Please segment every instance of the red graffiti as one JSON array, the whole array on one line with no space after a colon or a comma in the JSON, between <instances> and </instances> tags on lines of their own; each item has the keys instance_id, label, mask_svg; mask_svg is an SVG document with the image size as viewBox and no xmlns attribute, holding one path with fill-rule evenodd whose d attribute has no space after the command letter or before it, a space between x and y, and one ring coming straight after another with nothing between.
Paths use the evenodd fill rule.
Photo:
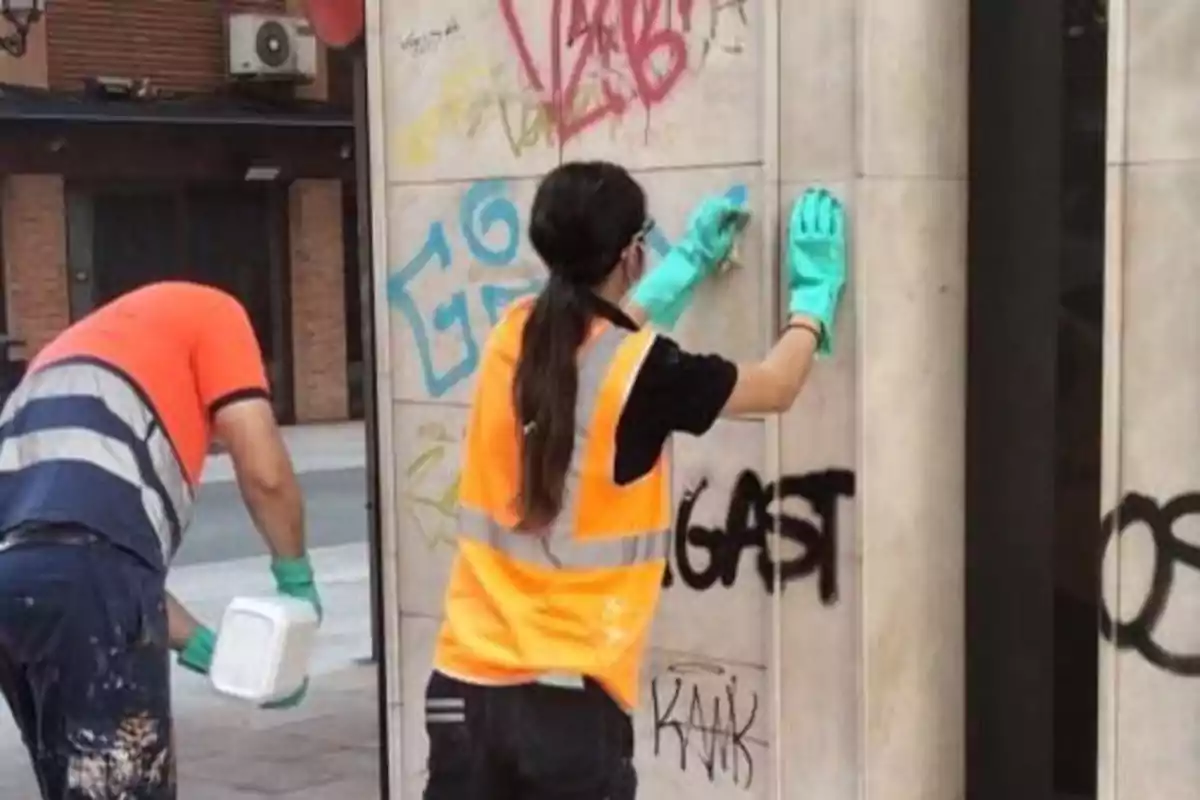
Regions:
<instances>
[{"instance_id":1,"label":"red graffiti","mask_svg":"<svg viewBox=\"0 0 1200 800\"><path fill-rule=\"evenodd\" d=\"M543 97L546 109L554 120L559 142L564 143L606 117L622 115L634 99L648 110L666 99L687 68L687 46L682 34L674 28L673 0L552 0L550 16L549 88L534 56L514 7L517 0L499 0L500 8L529 86ZM588 68L599 73L600 99L589 108L579 108L581 84ZM681 27L689 30L694 0L677 0ZM627 67L627 81L622 81L614 57L623 53ZM564 64L573 55L575 61ZM665 62L663 70L655 67Z\"/></svg>"}]
</instances>

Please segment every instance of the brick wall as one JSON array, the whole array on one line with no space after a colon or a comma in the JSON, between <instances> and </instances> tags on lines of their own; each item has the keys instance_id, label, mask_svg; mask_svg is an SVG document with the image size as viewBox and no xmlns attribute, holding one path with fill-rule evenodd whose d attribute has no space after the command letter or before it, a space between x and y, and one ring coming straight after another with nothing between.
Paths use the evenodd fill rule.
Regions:
<instances>
[{"instance_id":1,"label":"brick wall","mask_svg":"<svg viewBox=\"0 0 1200 800\"><path fill-rule=\"evenodd\" d=\"M149 78L154 86L165 90L195 92L215 91L225 83L226 65L225 16L234 11L285 13L288 0L54 0L47 4L46 28L49 48L48 67L51 88L79 89L85 78L99 76Z\"/></svg>"},{"instance_id":2,"label":"brick wall","mask_svg":"<svg viewBox=\"0 0 1200 800\"><path fill-rule=\"evenodd\" d=\"M0 82L19 85L43 88L47 87L47 47L46 28L43 19L30 28L26 44L27 50L22 57L14 57L4 52L0 52ZM0 31L7 32L7 23L0 20Z\"/></svg>"},{"instance_id":3,"label":"brick wall","mask_svg":"<svg viewBox=\"0 0 1200 800\"><path fill-rule=\"evenodd\" d=\"M342 187L338 180L299 180L290 187L290 258L294 371L295 410L298 423L346 419L348 412L346 368L342 222Z\"/></svg>"},{"instance_id":4,"label":"brick wall","mask_svg":"<svg viewBox=\"0 0 1200 800\"><path fill-rule=\"evenodd\" d=\"M84 78L96 76L147 77L160 89L179 91L218 91L225 85L226 53L224 16L231 11L300 13L298 0L55 0L48 4L47 16L32 29L27 56L14 60L0 53L0 81L70 90L79 89ZM290 192L290 234L296 415L299 421L342 420L348 413L344 322L341 187L337 181L300 181ZM8 332L27 340L29 356L70 323L62 177L18 175L0 178L0 207ZM323 78L300 93L315 100L325 97L326 83Z\"/></svg>"},{"instance_id":5,"label":"brick wall","mask_svg":"<svg viewBox=\"0 0 1200 800\"><path fill-rule=\"evenodd\" d=\"M58 175L16 175L7 177L3 184L2 226L5 282L9 333L26 340L25 354L31 356L69 323L69 315L63 182Z\"/></svg>"}]
</instances>

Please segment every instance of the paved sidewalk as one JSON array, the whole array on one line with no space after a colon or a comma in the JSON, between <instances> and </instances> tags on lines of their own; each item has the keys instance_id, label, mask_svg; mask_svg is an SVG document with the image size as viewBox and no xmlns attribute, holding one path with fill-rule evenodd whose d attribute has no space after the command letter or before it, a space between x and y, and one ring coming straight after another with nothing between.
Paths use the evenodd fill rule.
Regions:
<instances>
[{"instance_id":1,"label":"paved sidewalk","mask_svg":"<svg viewBox=\"0 0 1200 800\"><path fill-rule=\"evenodd\" d=\"M252 708L215 708L205 712L181 714L177 720L180 800L244 800L272 798L278 800L368 800L379 797L380 754L375 666L360 666L315 679L313 691L299 710L269 713ZM0 797L20 797L1 791Z\"/></svg>"},{"instance_id":2,"label":"paved sidewalk","mask_svg":"<svg viewBox=\"0 0 1200 800\"><path fill-rule=\"evenodd\" d=\"M283 427L283 436L297 472L303 473L316 471L361 468L365 466L366 456L365 428L362 422L353 421L340 423ZM201 482L230 481L235 478L229 457L221 452L208 456Z\"/></svg>"}]
</instances>

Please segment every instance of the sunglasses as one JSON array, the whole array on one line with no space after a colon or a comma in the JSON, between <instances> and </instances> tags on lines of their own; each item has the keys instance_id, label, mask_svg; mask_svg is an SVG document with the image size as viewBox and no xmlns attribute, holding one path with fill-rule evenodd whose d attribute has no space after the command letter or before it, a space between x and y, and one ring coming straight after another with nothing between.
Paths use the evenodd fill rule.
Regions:
<instances>
[{"instance_id":1,"label":"sunglasses","mask_svg":"<svg viewBox=\"0 0 1200 800\"><path fill-rule=\"evenodd\" d=\"M655 221L651 216L647 218L633 238L632 243L637 244L643 243L656 225Z\"/></svg>"}]
</instances>

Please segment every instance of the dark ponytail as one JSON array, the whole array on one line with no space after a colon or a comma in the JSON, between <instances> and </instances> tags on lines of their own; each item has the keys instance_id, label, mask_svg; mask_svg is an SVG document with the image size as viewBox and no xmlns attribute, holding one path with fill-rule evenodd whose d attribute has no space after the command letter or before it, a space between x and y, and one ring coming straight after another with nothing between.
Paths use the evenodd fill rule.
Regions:
<instances>
[{"instance_id":1,"label":"dark ponytail","mask_svg":"<svg viewBox=\"0 0 1200 800\"><path fill-rule=\"evenodd\" d=\"M578 352L585 341L595 309L594 291L608 279L647 220L644 191L622 167L606 162L568 162L550 171L540 182L532 204L528 231L530 242L549 271L549 280L536 300L525 324L512 390L521 446L521 487L516 502L520 530L537 531L549 525L561 513L575 437L575 410L578 393Z\"/></svg>"},{"instance_id":2,"label":"dark ponytail","mask_svg":"<svg viewBox=\"0 0 1200 800\"><path fill-rule=\"evenodd\" d=\"M523 330L521 349L513 384L514 404L521 429L522 482L518 503L520 519L518 527L523 530L535 530L550 524L561 510L568 469L574 446L575 426L575 408L578 392L577 354L587 335L591 316L583 293L588 290L574 285L552 272L550 278L536 300Z\"/></svg>"}]
</instances>

